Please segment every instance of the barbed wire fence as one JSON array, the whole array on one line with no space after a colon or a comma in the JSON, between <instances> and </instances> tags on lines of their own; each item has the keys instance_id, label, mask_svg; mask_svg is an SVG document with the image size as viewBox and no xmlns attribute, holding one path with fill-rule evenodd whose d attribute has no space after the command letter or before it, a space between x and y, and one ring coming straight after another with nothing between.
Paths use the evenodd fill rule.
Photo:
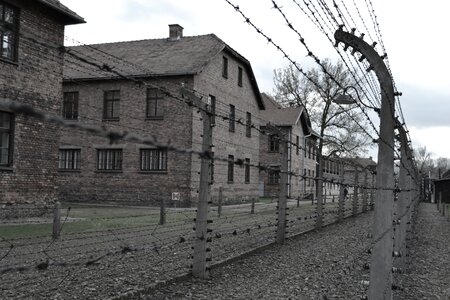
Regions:
<instances>
[{"instance_id":1,"label":"barbed wire fence","mask_svg":"<svg viewBox=\"0 0 450 300\"><path fill-rule=\"evenodd\" d=\"M355 257L365 256L383 238L395 232L394 248L388 250L398 265L392 273L399 272L405 263L406 242L418 196L420 179L416 173L403 120L397 127L402 137L400 150L392 149L400 158L400 175L398 187L376 185L374 181L373 170L339 158L328 158L334 164L335 172L325 172L321 178L302 172L292 172L287 167L287 154L299 147L306 154L307 146L292 142L275 125L263 124L264 120L249 124L243 121L245 117L233 119L238 126L236 134L245 135L248 128L256 134L267 137L275 134L280 144L280 168L258 162L247 163L245 157L223 157L215 155L211 149L211 141L214 137L211 118L217 119L214 126L226 127L231 118L223 108L213 112L205 100L207 93L176 85L162 86L144 81L122 72L120 68L130 64L107 53L100 53L106 61L98 61L95 57L83 56L72 48L65 53L82 72L88 73L96 69L137 85L136 89L155 88L187 109L192 109L195 121L202 124L203 133L197 132L191 148L180 147L171 142L162 142L154 136L145 136L146 132L137 126L127 125L120 130L111 127L93 125L97 119L86 117L86 123L74 123L39 111L32 106L21 104L13 92L0 102L1 108L23 116L54 124L60 127L103 138L112 145L123 142L145 145L198 158L201 162L200 175L192 181L199 192L197 209L174 207L171 197L154 194L142 196L151 198L152 206L135 208L124 199L122 208L130 211L122 215L85 217L92 210L91 206L72 207L60 206L13 208L5 204L1 211L3 217L15 214L16 218L1 220L10 225L33 210L38 210L39 219L24 221L33 225L37 223L50 224L46 219L54 217L53 228L41 236L17 238L1 238L0 272L2 276L2 293L7 297L28 298L33 295L44 298L56 295L69 296L81 289L91 296L101 293L113 296L118 291L125 293L141 286L143 277L148 286L191 272L196 276L206 278L211 267L274 242L284 243L285 239L368 211L374 204L376 191L389 190L396 194L394 223L379 236L374 237L367 251ZM256 172L276 172L279 183L276 201L259 202L256 196L244 204L224 205L224 189L220 188L215 204L211 198L211 185L224 186L225 182L211 180L212 166L216 175L228 175L230 164L241 170L247 167ZM293 177L308 184L312 191L322 188L322 182L335 194L312 200L313 206L298 203L300 199L288 199L288 187ZM77 224L78 219L106 223L106 228L71 233L68 224ZM324 13L321 18L332 23L339 19L348 23L338 5L334 5L340 16L335 16L323 1L321 6L311 13L311 20L322 9ZM376 94L372 78L355 76L363 79L369 84L366 93ZM321 65L318 57L302 42L316 62ZM374 125L367 116L379 141L383 142ZM390 274L383 274L382 279L390 285ZM48 96L28 94L37 101ZM34 43L33 37L22 37L30 44ZM250 151L259 151L258 147L248 145ZM102 285L98 286L99 271L102 275ZM289 57L278 45L274 44L277 49ZM261 125L265 125L271 130L261 130ZM109 193L99 188L95 193ZM373 95L373 105L379 96ZM378 92L386 93L382 86ZM76 83L83 88L86 83ZM134 270L123 275L124 270ZM265 36L270 43L274 40ZM275 8L281 8L273 1ZM100 51L91 46L92 51ZM385 289L383 299L388 294ZM87 146L91 151L96 148Z\"/></svg>"}]
</instances>

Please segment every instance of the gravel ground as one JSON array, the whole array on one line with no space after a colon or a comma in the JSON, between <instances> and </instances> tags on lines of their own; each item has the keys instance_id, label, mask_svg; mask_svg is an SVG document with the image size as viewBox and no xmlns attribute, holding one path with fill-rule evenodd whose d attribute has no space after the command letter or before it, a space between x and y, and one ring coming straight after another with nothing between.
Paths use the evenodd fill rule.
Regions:
<instances>
[{"instance_id":1,"label":"gravel ground","mask_svg":"<svg viewBox=\"0 0 450 300\"><path fill-rule=\"evenodd\" d=\"M94 232L62 235L61 239L53 242L50 237L30 238L11 240L0 239L0 299L106 299L141 290L189 273L192 262L193 221L191 215L184 215L183 211L178 211L181 215L175 222L160 226L156 225L141 226L134 228L119 228ZM276 203L258 204L255 208L255 214L250 214L250 206L246 205L224 207L224 214L220 219L214 218L211 228L210 259L215 263L235 257L250 250L274 241L276 226ZM289 204L288 235L312 229L315 221L315 208L309 204L302 204L297 209L295 201ZM324 224L335 222L337 216L336 204L328 203L324 209Z\"/></svg>"},{"instance_id":2,"label":"gravel ground","mask_svg":"<svg viewBox=\"0 0 450 300\"><path fill-rule=\"evenodd\" d=\"M320 231L315 231L290 239L283 246L275 245L245 258L217 268L212 269L209 280L200 280L191 278L185 281L172 283L161 286L146 295L136 296L135 299L360 299L366 292L366 286L362 284L362 280L368 280L368 271L365 266L369 259L369 255L366 250L370 244L370 234L373 213L368 213L325 228Z\"/></svg>"},{"instance_id":3,"label":"gravel ground","mask_svg":"<svg viewBox=\"0 0 450 300\"><path fill-rule=\"evenodd\" d=\"M211 270L210 280L200 280L191 278L186 281L162 285L146 295L136 296L135 299L359 299L367 294L367 286L363 283L369 279L369 271L367 267L370 257L366 250L370 247L370 234L373 214L369 213L348 219L336 225L327 227L318 232L311 232L289 240L282 246L275 245L248 257ZM395 274L394 283L402 289L393 291L393 299L450 299L446 296L450 288L450 231L449 221L438 213L435 205L422 203L419 208L412 238L409 242L409 252L406 269L403 274Z\"/></svg>"},{"instance_id":4,"label":"gravel ground","mask_svg":"<svg viewBox=\"0 0 450 300\"><path fill-rule=\"evenodd\" d=\"M445 297L446 290L450 292L450 222L437 211L436 205L432 204L422 203L419 207L413 238L410 241L408 262L405 274L396 275L397 284L405 290L395 291L395 299L450 299L450 293Z\"/></svg>"}]
</instances>

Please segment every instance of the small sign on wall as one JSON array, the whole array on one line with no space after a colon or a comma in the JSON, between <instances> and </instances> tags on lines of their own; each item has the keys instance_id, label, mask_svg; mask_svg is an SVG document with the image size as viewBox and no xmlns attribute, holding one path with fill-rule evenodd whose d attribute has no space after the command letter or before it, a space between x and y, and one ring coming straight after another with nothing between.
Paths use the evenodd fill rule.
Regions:
<instances>
[{"instance_id":1,"label":"small sign on wall","mask_svg":"<svg viewBox=\"0 0 450 300\"><path fill-rule=\"evenodd\" d=\"M181 197L180 192L172 192L172 201L180 201L181 199Z\"/></svg>"}]
</instances>

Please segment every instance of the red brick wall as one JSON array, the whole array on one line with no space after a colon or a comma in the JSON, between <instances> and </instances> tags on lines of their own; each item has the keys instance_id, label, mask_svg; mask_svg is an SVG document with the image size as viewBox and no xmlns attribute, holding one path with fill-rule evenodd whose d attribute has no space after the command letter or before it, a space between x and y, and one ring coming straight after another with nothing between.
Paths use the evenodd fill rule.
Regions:
<instances>
[{"instance_id":1,"label":"red brick wall","mask_svg":"<svg viewBox=\"0 0 450 300\"><path fill-rule=\"evenodd\" d=\"M59 111L62 86L62 54L58 47L63 46L64 26L51 18L49 13L33 1L18 1L11 1L11 3L20 9L20 16L18 52L17 62L11 63L0 59L0 98L13 100L28 104L46 113L55 114ZM31 203L42 205L52 202L56 199L56 183L59 129L54 126L34 119L16 115L14 132L13 164L11 169L0 169L0 203Z\"/></svg>"},{"instance_id":2,"label":"red brick wall","mask_svg":"<svg viewBox=\"0 0 450 300\"><path fill-rule=\"evenodd\" d=\"M169 201L172 192L180 192L182 196L182 205L190 205L190 169L191 155L169 151L168 156L168 171L163 173L146 173L140 172L140 148L149 148L140 144L120 142L111 146L107 139L71 129L63 129L61 136L60 147L68 147L72 146L81 149L81 170L75 172L59 171L59 196L62 201L107 202L134 204L158 204L162 196ZM64 91L79 91L79 118L76 122L100 126L146 137L155 137L159 143L169 143L177 148L186 149L191 149L192 123L192 109L179 100L167 97L164 100L164 120L146 120L146 85L137 86L133 81L122 81L116 81L64 83ZM97 148L118 148L123 149L123 163L121 172L97 172L96 159ZM105 90L120 90L120 121L103 121L103 102ZM181 82L192 83L192 78L184 77L153 81L148 81L149 85L163 86L176 95L180 95Z\"/></svg>"}]
</instances>

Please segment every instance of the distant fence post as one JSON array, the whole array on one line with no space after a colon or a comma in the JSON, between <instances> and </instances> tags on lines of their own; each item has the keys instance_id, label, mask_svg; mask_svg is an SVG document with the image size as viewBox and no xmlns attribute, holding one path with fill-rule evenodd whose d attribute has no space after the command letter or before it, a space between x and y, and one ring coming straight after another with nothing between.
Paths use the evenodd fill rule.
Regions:
<instances>
[{"instance_id":1,"label":"distant fence post","mask_svg":"<svg viewBox=\"0 0 450 300\"><path fill-rule=\"evenodd\" d=\"M368 197L368 171L366 170L364 170L364 181L362 205L362 212L366 212L367 211Z\"/></svg>"},{"instance_id":2,"label":"distant fence post","mask_svg":"<svg viewBox=\"0 0 450 300\"><path fill-rule=\"evenodd\" d=\"M374 210L375 190L375 178L376 178L374 173L372 173L371 187L370 200L370 210Z\"/></svg>"},{"instance_id":3,"label":"distant fence post","mask_svg":"<svg viewBox=\"0 0 450 300\"><path fill-rule=\"evenodd\" d=\"M282 139L281 132L278 135L280 139L281 157L280 187L279 197L278 204L278 218L277 233L277 237L276 241L280 244L284 243L285 239L286 231L286 214L287 200L288 168L288 145L286 140Z\"/></svg>"},{"instance_id":4,"label":"distant fence post","mask_svg":"<svg viewBox=\"0 0 450 300\"><path fill-rule=\"evenodd\" d=\"M223 187L219 187L218 205L218 211L217 209L218 215L219 219L221 217L222 209L223 193Z\"/></svg>"},{"instance_id":5,"label":"distant fence post","mask_svg":"<svg viewBox=\"0 0 450 300\"><path fill-rule=\"evenodd\" d=\"M339 187L340 187L339 191L338 210L338 218L339 220L343 220L344 216L345 202L345 194L344 189L345 191L344 180L344 165L342 162L340 165L340 174Z\"/></svg>"},{"instance_id":6,"label":"distant fence post","mask_svg":"<svg viewBox=\"0 0 450 300\"><path fill-rule=\"evenodd\" d=\"M450 221L450 204L448 204L446 205L447 215L447 221Z\"/></svg>"},{"instance_id":7,"label":"distant fence post","mask_svg":"<svg viewBox=\"0 0 450 300\"><path fill-rule=\"evenodd\" d=\"M355 216L357 215L358 209L358 187L359 175L359 171L357 166L355 166L354 173L355 171L354 178L354 189L353 194L352 211L352 215Z\"/></svg>"},{"instance_id":8,"label":"distant fence post","mask_svg":"<svg viewBox=\"0 0 450 300\"><path fill-rule=\"evenodd\" d=\"M300 203L300 194L297 198L297 209L299 207Z\"/></svg>"},{"instance_id":9,"label":"distant fence post","mask_svg":"<svg viewBox=\"0 0 450 300\"><path fill-rule=\"evenodd\" d=\"M164 197L162 197L160 203L160 218L159 223L160 225L164 225L166 222L166 216L165 205L165 201Z\"/></svg>"},{"instance_id":10,"label":"distant fence post","mask_svg":"<svg viewBox=\"0 0 450 300\"><path fill-rule=\"evenodd\" d=\"M407 223L406 216L408 212L408 203L409 199L407 191L408 187L407 168L408 164L407 149L407 141L406 132L404 132L402 127L399 127L400 149L400 166L398 187L399 187L397 204L396 205L395 217L393 221L394 237L394 243L393 245L395 253L396 252L401 254L393 260L395 266L399 268L404 268L406 247L406 227Z\"/></svg>"},{"instance_id":11,"label":"distant fence post","mask_svg":"<svg viewBox=\"0 0 450 300\"><path fill-rule=\"evenodd\" d=\"M253 196L251 199L251 212L249 213L254 214L255 208L255 199Z\"/></svg>"},{"instance_id":12,"label":"distant fence post","mask_svg":"<svg viewBox=\"0 0 450 300\"><path fill-rule=\"evenodd\" d=\"M61 205L59 201L55 202L53 213L53 225L52 236L53 240L59 239L60 235L60 225L61 209Z\"/></svg>"}]
</instances>

